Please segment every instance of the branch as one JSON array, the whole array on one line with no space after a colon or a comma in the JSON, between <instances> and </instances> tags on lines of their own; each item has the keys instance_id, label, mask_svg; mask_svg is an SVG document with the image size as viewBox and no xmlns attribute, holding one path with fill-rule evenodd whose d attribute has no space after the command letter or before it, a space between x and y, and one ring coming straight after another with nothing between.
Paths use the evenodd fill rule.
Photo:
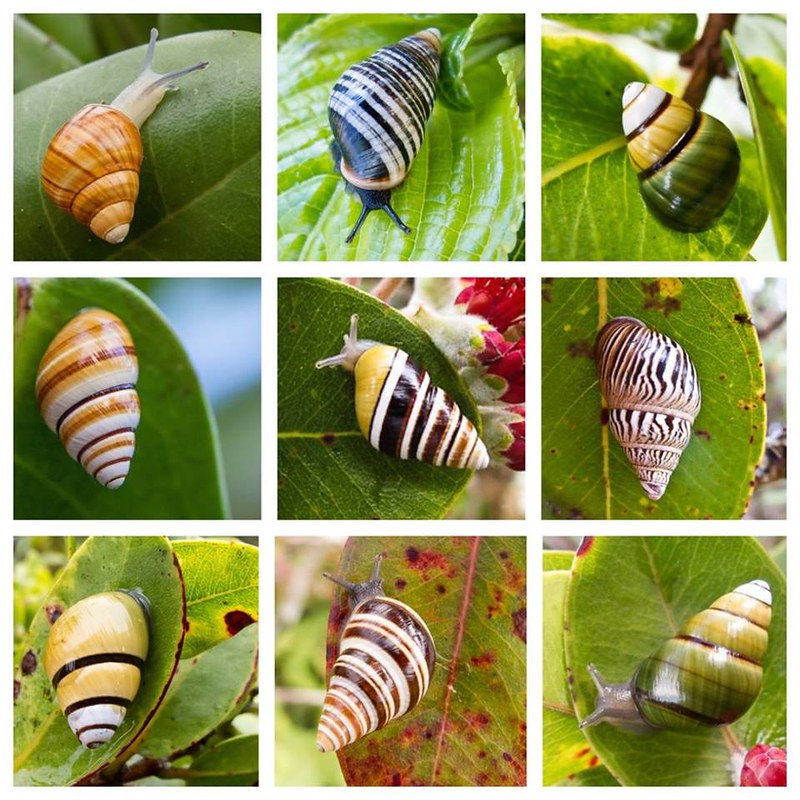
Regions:
<instances>
[{"instance_id":1,"label":"branch","mask_svg":"<svg viewBox=\"0 0 800 800\"><path fill-rule=\"evenodd\" d=\"M700 108L713 76L727 77L729 73L721 49L722 34L726 30L732 31L738 14L710 14L700 39L680 57L679 64L692 70L692 74L683 95L683 99L694 108Z\"/></svg>"},{"instance_id":2,"label":"branch","mask_svg":"<svg viewBox=\"0 0 800 800\"><path fill-rule=\"evenodd\" d=\"M373 289L371 295L386 303L401 286L406 282L407 278L382 278L379 282Z\"/></svg>"}]
</instances>

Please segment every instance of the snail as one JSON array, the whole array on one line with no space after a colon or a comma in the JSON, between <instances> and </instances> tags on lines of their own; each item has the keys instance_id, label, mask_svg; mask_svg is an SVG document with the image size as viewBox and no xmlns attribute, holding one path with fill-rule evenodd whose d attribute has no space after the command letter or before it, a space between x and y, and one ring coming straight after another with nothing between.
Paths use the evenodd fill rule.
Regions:
<instances>
[{"instance_id":1,"label":"snail","mask_svg":"<svg viewBox=\"0 0 800 800\"><path fill-rule=\"evenodd\" d=\"M151 69L158 32L153 27L141 74L109 104L91 104L84 107L62 126L50 141L42 166L42 184L45 191L55 204L70 213L76 221L89 227L96 236L112 244L119 244L125 239L129 231L139 190L139 175L143 154L140 128L155 109L168 90L176 89L174 80L208 66L206 61L161 75Z\"/></svg>"},{"instance_id":2,"label":"snail","mask_svg":"<svg viewBox=\"0 0 800 800\"><path fill-rule=\"evenodd\" d=\"M663 495L683 451L689 443L692 425L701 407L701 391L695 367L685 349L663 334L630 317L617 317L608 321L598 334L596 345L596 363L601 392L608 407L609 426L634 468L642 486L651 500L659 500Z\"/></svg>"},{"instance_id":3,"label":"snail","mask_svg":"<svg viewBox=\"0 0 800 800\"><path fill-rule=\"evenodd\" d=\"M149 602L139 589L104 592L86 597L65 611L53 624L45 648L44 668L56 692L58 701L71 729L84 747L93 749L110 740L122 722L139 689L141 674L149 649Z\"/></svg>"},{"instance_id":4,"label":"snail","mask_svg":"<svg viewBox=\"0 0 800 800\"><path fill-rule=\"evenodd\" d=\"M632 82L624 89L622 122L629 156L638 176L641 193L647 205L659 220L670 227L685 232L698 232L710 228L721 217L735 192L740 168L740 153L733 135L725 125L715 118L690 106L684 101L651 84Z\"/></svg>"},{"instance_id":5,"label":"snail","mask_svg":"<svg viewBox=\"0 0 800 800\"><path fill-rule=\"evenodd\" d=\"M340 353L316 362L317 369L338 366L355 373L355 397L356 415L361 432L373 448L401 459L412 459L455 468L482 469L489 465L489 454L474 425L461 411L457 404L441 389L433 385L427 372L415 363L406 352L396 347L367 340L359 340L357 334L358 314L351 317L349 334L344 336L344 346Z\"/></svg>"},{"instance_id":6,"label":"snail","mask_svg":"<svg viewBox=\"0 0 800 800\"><path fill-rule=\"evenodd\" d=\"M110 489L118 489L127 477L135 447L135 430L140 420L140 404L135 386L138 378L138 360L130 332L118 316L100 309L93 308L81 311L62 328L49 345L40 362L36 380L36 397L42 415L49 428L59 436L69 455L102 485Z\"/></svg>"},{"instance_id":7,"label":"snail","mask_svg":"<svg viewBox=\"0 0 800 800\"><path fill-rule=\"evenodd\" d=\"M440 31L429 28L379 50L367 59L352 66L343 73L332 89L328 104L329 121L334 138L331 148L335 166L345 180L347 190L358 195L362 205L358 219L345 242L351 243L370 211L381 209L407 234L412 232L400 219L390 204L391 189L404 181L423 142L426 124L433 107L442 51Z\"/></svg>"},{"instance_id":8,"label":"snail","mask_svg":"<svg viewBox=\"0 0 800 800\"><path fill-rule=\"evenodd\" d=\"M664 642L654 653L639 664L630 680L619 684L607 684L594 665L589 664L588 669L598 690L595 710L580 723L581 729L603 721L640 732L657 728L681 729L726 725L738 720L750 709L760 691L763 675L762 662L768 645L768 629L771 618L771 592L767 582L759 579L739 586L718 599L683 625L676 635Z\"/></svg>"},{"instance_id":9,"label":"snail","mask_svg":"<svg viewBox=\"0 0 800 800\"><path fill-rule=\"evenodd\" d=\"M380 728L415 708L429 689L436 656L434 641L424 621L413 609L398 600L384 596L380 571L381 555L377 555L369 581L355 584L324 572L325 577L347 590L353 608L342 632L338 655L333 666L318 728L316 746L322 752L336 751Z\"/></svg>"}]
</instances>

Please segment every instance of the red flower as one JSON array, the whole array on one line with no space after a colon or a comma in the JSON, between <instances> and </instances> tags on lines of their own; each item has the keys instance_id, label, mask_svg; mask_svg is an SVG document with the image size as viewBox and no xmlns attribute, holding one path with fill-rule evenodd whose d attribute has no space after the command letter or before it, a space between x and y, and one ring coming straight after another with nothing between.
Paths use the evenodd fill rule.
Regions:
<instances>
[{"instance_id":1,"label":"red flower","mask_svg":"<svg viewBox=\"0 0 800 800\"><path fill-rule=\"evenodd\" d=\"M455 298L455 305L466 304L466 312L482 316L500 332L504 332L513 325L523 321L525 316L525 278L475 278L462 279L470 284Z\"/></svg>"},{"instance_id":2,"label":"red flower","mask_svg":"<svg viewBox=\"0 0 800 800\"><path fill-rule=\"evenodd\" d=\"M523 404L512 406L508 410L522 416L522 420L512 423L508 426L513 435L513 443L505 450L500 453L506 460L506 465L511 469L518 471L525 471L525 405Z\"/></svg>"},{"instance_id":3,"label":"red flower","mask_svg":"<svg viewBox=\"0 0 800 800\"><path fill-rule=\"evenodd\" d=\"M509 403L519 403L525 401L525 337L513 342L509 342L499 333L495 330L488 330L483 332L484 348L478 355L480 362L486 366L488 374L501 377L507 385L499 399Z\"/></svg>"},{"instance_id":4,"label":"red flower","mask_svg":"<svg viewBox=\"0 0 800 800\"><path fill-rule=\"evenodd\" d=\"M747 753L741 773L740 786L787 786L786 774L787 770L786 751L778 747L765 744L758 744Z\"/></svg>"}]
</instances>

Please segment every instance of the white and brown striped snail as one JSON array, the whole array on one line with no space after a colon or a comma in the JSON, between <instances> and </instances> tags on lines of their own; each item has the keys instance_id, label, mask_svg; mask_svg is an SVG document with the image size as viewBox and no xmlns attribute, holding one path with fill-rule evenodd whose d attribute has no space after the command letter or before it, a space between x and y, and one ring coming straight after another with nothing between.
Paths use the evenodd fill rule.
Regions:
<instances>
[{"instance_id":1,"label":"white and brown striped snail","mask_svg":"<svg viewBox=\"0 0 800 800\"><path fill-rule=\"evenodd\" d=\"M139 589L104 592L84 598L61 614L52 626L45 649L44 668L56 692L58 701L70 727L84 747L95 748L110 740L122 722L139 689L141 674L149 649L149 602Z\"/></svg>"},{"instance_id":2,"label":"white and brown striped snail","mask_svg":"<svg viewBox=\"0 0 800 800\"><path fill-rule=\"evenodd\" d=\"M598 334L596 345L596 363L601 391L607 405L610 428L634 468L642 486L652 501L662 497L683 451L690 441L692 425L701 407L701 390L694 364L684 348L665 335L630 317L617 317L608 321Z\"/></svg>"},{"instance_id":3,"label":"white and brown striped snail","mask_svg":"<svg viewBox=\"0 0 800 800\"><path fill-rule=\"evenodd\" d=\"M379 50L367 59L352 66L343 73L332 89L328 104L329 122L335 139L331 148L336 168L344 178L348 190L357 194L362 204L358 219L345 242L351 243L370 211L381 209L407 234L411 232L390 206L391 189L404 181L424 139L426 124L433 108L442 50L440 31L429 28Z\"/></svg>"},{"instance_id":4,"label":"white and brown striped snail","mask_svg":"<svg viewBox=\"0 0 800 800\"><path fill-rule=\"evenodd\" d=\"M622 122L630 159L638 175L642 197L658 219L671 228L686 232L696 232L708 229L721 217L735 192L740 168L740 153L733 135L723 123L654 85L633 81L624 89Z\"/></svg>"},{"instance_id":5,"label":"white and brown striped snail","mask_svg":"<svg viewBox=\"0 0 800 800\"><path fill-rule=\"evenodd\" d=\"M429 688L436 657L434 641L424 621L413 609L398 600L384 596L380 571L381 555L377 555L369 582L353 583L324 572L324 576L346 589L353 608L341 635L338 655L333 666L318 728L316 746L322 752L335 751L385 726L393 720L411 711L422 699Z\"/></svg>"},{"instance_id":6,"label":"white and brown striped snail","mask_svg":"<svg viewBox=\"0 0 800 800\"><path fill-rule=\"evenodd\" d=\"M153 28L143 67L138 77L109 104L92 104L85 106L60 128L49 144L42 166L42 186L53 202L71 214L75 220L89 227L96 236L112 244L119 244L125 239L129 231L139 190L139 175L143 154L140 128L155 109L168 90L177 88L174 83L176 79L207 66L207 61L164 74L158 74L151 69L158 32Z\"/></svg>"},{"instance_id":7,"label":"white and brown striped snail","mask_svg":"<svg viewBox=\"0 0 800 800\"><path fill-rule=\"evenodd\" d=\"M606 683L595 666L589 663L588 668L598 691L595 710L580 723L581 728L604 722L639 731L657 728L682 729L729 724L739 719L750 709L761 689L763 674L762 662L767 649L772 597L767 581L757 579L737 587L688 620L673 637L664 642L655 652L639 664L630 680L619 684Z\"/></svg>"},{"instance_id":8,"label":"white and brown striped snail","mask_svg":"<svg viewBox=\"0 0 800 800\"><path fill-rule=\"evenodd\" d=\"M401 459L412 459L455 468L482 469L490 465L488 452L475 427L446 392L432 384L428 373L413 361L406 352L396 347L357 338L358 315L353 314L350 321L350 332L344 336L344 346L340 353L316 362L317 369L338 366L355 374L355 397L356 415L361 432L374 448Z\"/></svg>"},{"instance_id":9,"label":"white and brown striped snail","mask_svg":"<svg viewBox=\"0 0 800 800\"><path fill-rule=\"evenodd\" d=\"M130 333L120 318L109 312L94 308L81 311L62 328L49 345L40 362L36 380L36 397L42 415L49 428L59 436L69 455L102 485L110 489L118 489L127 477L135 447L135 430L140 420L140 402L135 386L138 378L138 359Z\"/></svg>"}]
</instances>

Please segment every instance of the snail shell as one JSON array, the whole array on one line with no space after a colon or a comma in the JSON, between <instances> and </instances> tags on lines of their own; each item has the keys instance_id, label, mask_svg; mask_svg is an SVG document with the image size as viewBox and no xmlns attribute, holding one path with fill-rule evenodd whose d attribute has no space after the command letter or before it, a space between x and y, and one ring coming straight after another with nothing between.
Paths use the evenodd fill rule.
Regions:
<instances>
[{"instance_id":1,"label":"snail shell","mask_svg":"<svg viewBox=\"0 0 800 800\"><path fill-rule=\"evenodd\" d=\"M115 315L100 309L89 309L81 312L66 324L51 342L40 362L36 382L37 402L46 424L61 440L70 456L100 483L110 489L118 489L127 477L135 447L135 430L140 420L140 405L135 385L138 378L138 361L131 335L124 323Z\"/></svg>"},{"instance_id":2,"label":"snail shell","mask_svg":"<svg viewBox=\"0 0 800 800\"><path fill-rule=\"evenodd\" d=\"M326 577L347 590L354 607L341 635L338 656L333 666L318 728L316 744L321 752L335 751L380 728L416 707L428 690L435 663L436 653L433 638L421 617L406 604L383 595L382 580L379 575L381 558L378 554L369 582L354 584L325 572Z\"/></svg>"},{"instance_id":3,"label":"snail shell","mask_svg":"<svg viewBox=\"0 0 800 800\"><path fill-rule=\"evenodd\" d=\"M708 229L720 218L735 192L740 168L740 154L735 140L729 129L717 119L692 107L682 100L651 84L633 82L626 86L623 96L623 129L628 142L628 155L639 177L641 194L651 211L667 226L686 232L695 232Z\"/></svg>"},{"instance_id":4,"label":"snail shell","mask_svg":"<svg viewBox=\"0 0 800 800\"><path fill-rule=\"evenodd\" d=\"M769 584L763 580L753 580L734 589L691 618L676 635L666 641L637 667L630 681L619 684L607 684L593 664L588 668L598 690L595 710L581 722L581 728L604 722L640 730L659 728L681 729L725 725L736 721L750 709L761 689L763 674L762 662L767 649L772 600Z\"/></svg>"},{"instance_id":5,"label":"snail shell","mask_svg":"<svg viewBox=\"0 0 800 800\"><path fill-rule=\"evenodd\" d=\"M42 184L45 191L55 204L70 213L76 221L89 227L96 236L112 244L121 243L128 235L139 190L139 174L143 156L142 144L139 130L169 89L175 89L174 80L208 65L204 62L165 74L157 74L151 69L158 32L153 28L141 74L109 104L90 104L81 109L56 133L48 146L42 166Z\"/></svg>"},{"instance_id":6,"label":"snail shell","mask_svg":"<svg viewBox=\"0 0 800 800\"><path fill-rule=\"evenodd\" d=\"M413 459L456 468L483 469L489 465L489 455L473 424L445 392L432 384L428 373L414 362L407 353L396 347L357 338L358 315L352 315L349 334L344 336L344 346L340 354L317 361L316 368L339 366L355 374L355 397L356 415L361 432L374 448L401 459Z\"/></svg>"},{"instance_id":7,"label":"snail shell","mask_svg":"<svg viewBox=\"0 0 800 800\"><path fill-rule=\"evenodd\" d=\"M425 127L433 108L441 56L441 34L436 28L430 28L408 37L395 44L379 49L376 53L346 70L333 87L328 104L329 120L334 138L332 149L336 168L344 178L348 189L358 195L362 203L360 215L345 243L351 243L370 211L381 209L406 233L412 232L399 218L390 205L390 190L404 181L424 139Z\"/></svg>"},{"instance_id":8,"label":"snail shell","mask_svg":"<svg viewBox=\"0 0 800 800\"><path fill-rule=\"evenodd\" d=\"M95 748L110 740L122 722L128 708L138 692L142 670L149 650L149 600L138 590L122 590L101 593L85 598L68 609L56 620L49 634L44 657L44 668L56 692L58 701L70 727L84 747Z\"/></svg>"},{"instance_id":9,"label":"snail shell","mask_svg":"<svg viewBox=\"0 0 800 800\"><path fill-rule=\"evenodd\" d=\"M600 388L609 410L609 426L634 468L642 486L652 501L662 497L683 451L689 443L692 425L701 407L701 390L694 365L684 349L671 339L632 317L617 317L608 321L598 334L596 345L596 363Z\"/></svg>"}]
</instances>

